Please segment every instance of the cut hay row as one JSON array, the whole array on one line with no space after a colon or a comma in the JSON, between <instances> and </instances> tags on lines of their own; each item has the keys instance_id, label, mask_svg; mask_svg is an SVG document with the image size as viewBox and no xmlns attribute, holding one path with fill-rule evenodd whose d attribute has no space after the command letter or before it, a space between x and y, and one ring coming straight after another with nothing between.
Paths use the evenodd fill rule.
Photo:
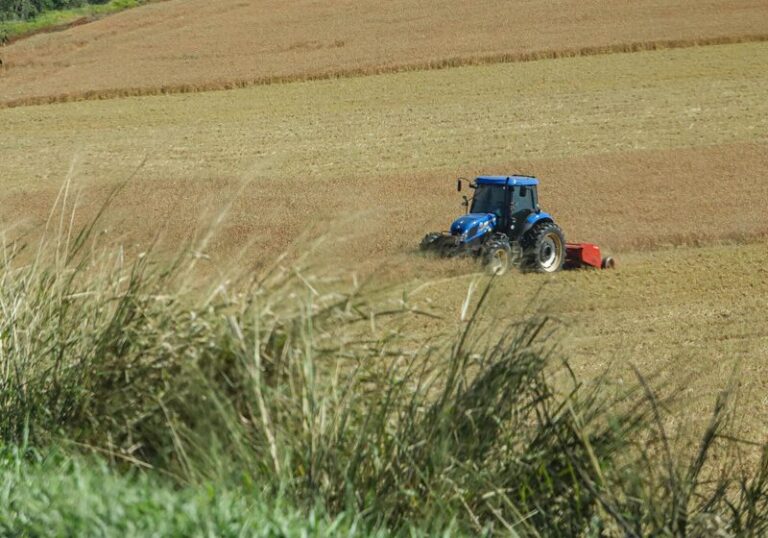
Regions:
<instances>
[{"instance_id":1,"label":"cut hay row","mask_svg":"<svg viewBox=\"0 0 768 538\"><path fill-rule=\"evenodd\" d=\"M335 69L319 72L297 73L289 75L273 75L194 84L172 84L157 86L106 89L71 92L41 96L32 96L0 101L0 109L72 102L163 95L184 94L239 89L258 86L381 75L417 71L439 70L460 67L525 62L615 54L620 54L711 46L768 42L768 34L750 34L704 38L663 40L559 49L550 49L527 52L509 52L490 54L461 56L424 61L388 64L350 68ZM14 69L14 63L8 62L5 69Z\"/></svg>"}]
</instances>

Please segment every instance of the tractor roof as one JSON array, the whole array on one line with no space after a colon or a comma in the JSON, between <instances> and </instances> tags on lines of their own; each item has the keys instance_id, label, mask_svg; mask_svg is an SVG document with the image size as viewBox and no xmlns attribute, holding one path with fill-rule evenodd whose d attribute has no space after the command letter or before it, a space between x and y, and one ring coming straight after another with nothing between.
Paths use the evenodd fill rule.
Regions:
<instances>
[{"instance_id":1,"label":"tractor roof","mask_svg":"<svg viewBox=\"0 0 768 538\"><path fill-rule=\"evenodd\" d=\"M535 186L539 184L539 180L534 177L526 176L515 175L511 176L480 176L476 178L476 183L480 185L499 185L522 186Z\"/></svg>"}]
</instances>

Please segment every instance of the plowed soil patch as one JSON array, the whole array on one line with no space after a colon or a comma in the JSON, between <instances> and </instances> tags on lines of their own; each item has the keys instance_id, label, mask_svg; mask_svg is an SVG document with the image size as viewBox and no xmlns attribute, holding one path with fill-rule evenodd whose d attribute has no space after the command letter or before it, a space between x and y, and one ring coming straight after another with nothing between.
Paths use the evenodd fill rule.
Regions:
<instances>
[{"instance_id":1,"label":"plowed soil patch","mask_svg":"<svg viewBox=\"0 0 768 538\"><path fill-rule=\"evenodd\" d=\"M576 0L541 2L534 0L467 2L457 0L418 2L412 0L339 2L281 1L244 2L237 0L174 0L139 8L55 34L38 35L1 49L5 67L0 73L0 105L34 103L49 101L226 88L263 82L452 65L468 62L525 59L600 52L692 44L743 40L768 35L768 3L751 0L675 0L617 0L610 3Z\"/></svg>"}]
</instances>

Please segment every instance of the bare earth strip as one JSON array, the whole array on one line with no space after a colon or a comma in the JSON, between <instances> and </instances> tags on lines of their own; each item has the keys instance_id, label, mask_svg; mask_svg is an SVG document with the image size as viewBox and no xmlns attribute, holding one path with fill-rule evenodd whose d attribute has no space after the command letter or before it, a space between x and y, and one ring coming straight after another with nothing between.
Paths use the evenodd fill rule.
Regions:
<instances>
[{"instance_id":1,"label":"bare earth strip","mask_svg":"<svg viewBox=\"0 0 768 538\"><path fill-rule=\"evenodd\" d=\"M599 1L563 0L541 2L534 0L463 2L458 0L418 2L412 0L341 2L254 2L191 0L173 0L136 9L56 34L39 35L2 49L5 69L0 72L0 106L122 96L221 89L280 81L342 76L483 63L756 40L768 38L768 3L754 0L717 1L679 0L613 1L609 7Z\"/></svg>"}]
</instances>

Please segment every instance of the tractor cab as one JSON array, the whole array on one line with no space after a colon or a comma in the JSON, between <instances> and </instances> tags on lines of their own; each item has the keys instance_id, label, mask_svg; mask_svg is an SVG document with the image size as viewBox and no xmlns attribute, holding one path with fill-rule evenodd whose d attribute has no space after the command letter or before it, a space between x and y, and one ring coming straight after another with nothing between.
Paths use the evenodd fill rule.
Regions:
<instances>
[{"instance_id":1,"label":"tractor cab","mask_svg":"<svg viewBox=\"0 0 768 538\"><path fill-rule=\"evenodd\" d=\"M517 265L526 270L545 272L559 271L564 265L566 253L565 239L561 230L555 223L553 217L539 209L537 192L538 180L534 177L519 175L504 176L479 176L468 186L475 191L471 199L464 195L465 214L453 221L448 232L434 232L426 235L420 245L422 250L435 252L443 256L471 255L482 259L493 274L503 274L511 265ZM457 184L458 191L462 190L462 179Z\"/></svg>"},{"instance_id":2,"label":"tractor cab","mask_svg":"<svg viewBox=\"0 0 768 538\"><path fill-rule=\"evenodd\" d=\"M527 219L533 214L539 214L537 192L538 180L532 177L522 176L481 176L468 185L475 191L471 201L465 197L465 206L470 216L491 215L495 217L495 230L504 233L511 239L516 239L525 231ZM462 188L462 183L459 179L457 187L460 192Z\"/></svg>"}]
</instances>

